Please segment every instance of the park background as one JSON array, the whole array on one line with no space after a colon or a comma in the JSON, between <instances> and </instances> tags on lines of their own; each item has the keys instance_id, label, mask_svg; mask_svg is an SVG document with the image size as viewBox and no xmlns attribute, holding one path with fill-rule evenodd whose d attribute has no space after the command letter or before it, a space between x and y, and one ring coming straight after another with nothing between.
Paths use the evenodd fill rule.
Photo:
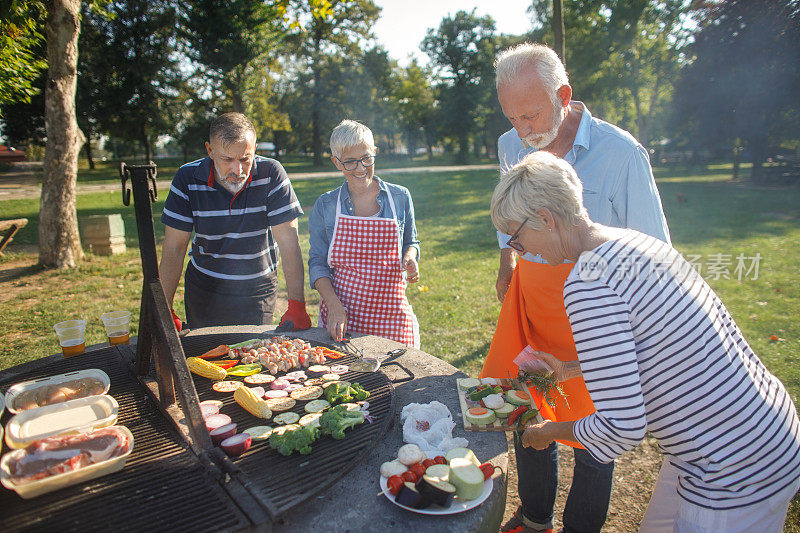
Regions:
<instances>
[{"instance_id":1,"label":"park background","mask_svg":"<svg viewBox=\"0 0 800 533\"><path fill-rule=\"evenodd\" d=\"M499 255L487 208L496 179L496 138L510 127L497 104L492 63L497 51L527 39L547 43L563 54L575 95L594 115L627 129L648 149L675 247L694 263L727 305L755 351L783 382L797 405L800 394L800 324L800 199L798 157L800 146L800 5L796 0L664 1L535 0L526 11L528 31L514 35L498 31L489 7L480 13L467 1L427 28L414 57L392 57L373 32L382 14L379 3L366 0L234 0L45 2L25 1L3 4L0 56L0 131L2 142L27 152L26 164L0 164L0 219L29 219L0 260L0 369L59 351L51 324L78 315L88 320L87 342L105 340L98 315L113 308L131 309L136 324L142 279L133 211L122 206L116 165L156 161L160 179L169 179L180 164L202 156L209 120L221 111L240 110L252 118L259 132L260 152L284 163L306 213L320 194L339 185L341 179L313 173L334 170L327 157L327 136L342 117L361 120L374 130L379 151L375 174L411 189L422 247L421 282L408 288L409 298L421 322L422 348L474 376L487 352L500 306L493 291ZM635 531L661 460L650 440L619 461L607 532ZM88 215L122 213L129 252L109 257L88 253L80 244L79 222ZM159 216L167 190L163 186L153 207L158 243L164 236ZM785 531L800 532L800 504L795 499ZM54 44L68 34L77 41L77 56ZM77 89L61 91L47 80L71 78ZM318 294L309 288L305 296L315 322ZM308 256L307 218L300 222L301 245ZM181 288L174 304L183 317ZM513 512L513 482L508 507Z\"/></svg>"}]
</instances>

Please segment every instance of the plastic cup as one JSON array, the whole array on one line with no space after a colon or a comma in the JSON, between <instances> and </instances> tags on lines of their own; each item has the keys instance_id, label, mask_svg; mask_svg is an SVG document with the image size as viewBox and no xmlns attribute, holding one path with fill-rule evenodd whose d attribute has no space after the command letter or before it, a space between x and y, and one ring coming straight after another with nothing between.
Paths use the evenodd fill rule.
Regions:
<instances>
[{"instance_id":1,"label":"plastic cup","mask_svg":"<svg viewBox=\"0 0 800 533\"><path fill-rule=\"evenodd\" d=\"M85 352L85 331L86 321L78 319L60 322L54 325L64 357L71 357Z\"/></svg>"},{"instance_id":2,"label":"plastic cup","mask_svg":"<svg viewBox=\"0 0 800 533\"><path fill-rule=\"evenodd\" d=\"M129 344L129 333L131 312L125 311L112 311L102 314L100 317L105 327L108 339L109 345Z\"/></svg>"}]
</instances>

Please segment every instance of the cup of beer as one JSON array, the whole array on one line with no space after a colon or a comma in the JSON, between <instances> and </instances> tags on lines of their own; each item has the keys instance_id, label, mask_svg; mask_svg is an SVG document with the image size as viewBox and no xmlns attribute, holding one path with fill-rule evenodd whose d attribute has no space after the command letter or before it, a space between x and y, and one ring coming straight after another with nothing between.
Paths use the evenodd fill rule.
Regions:
<instances>
[{"instance_id":1,"label":"cup of beer","mask_svg":"<svg viewBox=\"0 0 800 533\"><path fill-rule=\"evenodd\" d=\"M110 311L99 316L105 327L108 339L109 345L129 344L129 333L131 312L126 311Z\"/></svg>"},{"instance_id":2,"label":"cup of beer","mask_svg":"<svg viewBox=\"0 0 800 533\"><path fill-rule=\"evenodd\" d=\"M53 326L57 334L62 351L64 357L71 357L85 352L85 333L86 321L78 319L74 319L57 323Z\"/></svg>"}]
</instances>

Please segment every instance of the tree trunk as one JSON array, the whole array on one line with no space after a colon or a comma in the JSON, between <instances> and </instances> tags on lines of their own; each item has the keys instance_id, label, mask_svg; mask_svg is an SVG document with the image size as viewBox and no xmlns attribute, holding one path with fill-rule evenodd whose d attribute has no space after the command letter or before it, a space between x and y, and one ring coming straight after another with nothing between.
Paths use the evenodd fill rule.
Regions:
<instances>
[{"instance_id":1,"label":"tree trunk","mask_svg":"<svg viewBox=\"0 0 800 533\"><path fill-rule=\"evenodd\" d=\"M95 170L95 164L93 158L91 143L91 134L90 132L86 139L84 147L90 170Z\"/></svg>"},{"instance_id":2,"label":"tree trunk","mask_svg":"<svg viewBox=\"0 0 800 533\"><path fill-rule=\"evenodd\" d=\"M563 4L562 0L553 0L553 17L554 49L557 54L566 67L565 52L565 29L563 17Z\"/></svg>"},{"instance_id":3,"label":"tree trunk","mask_svg":"<svg viewBox=\"0 0 800 533\"><path fill-rule=\"evenodd\" d=\"M146 123L143 121L140 128L141 140L145 153L145 164L148 164L152 159L152 147L146 128Z\"/></svg>"},{"instance_id":4,"label":"tree trunk","mask_svg":"<svg viewBox=\"0 0 800 533\"><path fill-rule=\"evenodd\" d=\"M48 71L45 93L45 125L47 137L39 220L39 263L44 266L51 266L59 268L73 268L83 257L78 228L76 206L76 189L78 158L83 138L77 123L75 105L77 70L80 0L48 0L46 24Z\"/></svg>"},{"instance_id":5,"label":"tree trunk","mask_svg":"<svg viewBox=\"0 0 800 533\"><path fill-rule=\"evenodd\" d=\"M737 140L733 149L733 171L732 180L738 180L739 176L740 164L740 152L741 154L740 147Z\"/></svg>"},{"instance_id":6,"label":"tree trunk","mask_svg":"<svg viewBox=\"0 0 800 533\"><path fill-rule=\"evenodd\" d=\"M314 54L312 58L312 68L314 79L314 85L312 93L312 108L311 112L312 128L312 140L313 162L314 166L322 166L322 153L320 116L320 112L322 104L322 97L319 85L321 81L321 37L318 30L318 34L315 39Z\"/></svg>"}]
</instances>

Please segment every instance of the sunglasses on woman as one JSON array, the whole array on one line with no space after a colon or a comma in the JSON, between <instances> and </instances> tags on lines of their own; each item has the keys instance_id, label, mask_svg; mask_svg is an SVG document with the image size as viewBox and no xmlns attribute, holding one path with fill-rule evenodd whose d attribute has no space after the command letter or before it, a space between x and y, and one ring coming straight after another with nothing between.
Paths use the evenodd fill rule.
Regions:
<instances>
[{"instance_id":1,"label":"sunglasses on woman","mask_svg":"<svg viewBox=\"0 0 800 533\"><path fill-rule=\"evenodd\" d=\"M517 240L523 227L524 227L529 217L526 217L522 223L513 235L512 235L507 243L508 246L517 251L521 253L525 252L524 248Z\"/></svg>"}]
</instances>

